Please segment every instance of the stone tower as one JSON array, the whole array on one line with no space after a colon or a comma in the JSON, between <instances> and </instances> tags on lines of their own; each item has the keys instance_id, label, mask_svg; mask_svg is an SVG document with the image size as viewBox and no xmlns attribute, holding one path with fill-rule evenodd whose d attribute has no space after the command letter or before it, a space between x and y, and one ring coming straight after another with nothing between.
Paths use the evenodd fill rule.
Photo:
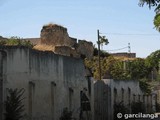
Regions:
<instances>
[{"instance_id":1,"label":"stone tower","mask_svg":"<svg viewBox=\"0 0 160 120\"><path fill-rule=\"evenodd\" d=\"M50 24L43 26L43 27L41 31L41 44L51 45L56 46L66 46L73 47L75 45L76 41L73 41L69 36L67 32L67 28L65 28L59 25L55 24Z\"/></svg>"},{"instance_id":2,"label":"stone tower","mask_svg":"<svg viewBox=\"0 0 160 120\"><path fill-rule=\"evenodd\" d=\"M93 57L93 53L94 49L93 44L92 42L88 42L84 40L79 40L77 44L77 39L69 37L67 30L68 29L64 27L56 24L47 24L49 25L44 25L42 28L40 36L40 43L34 46L34 50L35 49L46 51L52 51L56 54L59 54L67 56L79 57L84 56L88 58L92 58Z\"/></svg>"}]
</instances>

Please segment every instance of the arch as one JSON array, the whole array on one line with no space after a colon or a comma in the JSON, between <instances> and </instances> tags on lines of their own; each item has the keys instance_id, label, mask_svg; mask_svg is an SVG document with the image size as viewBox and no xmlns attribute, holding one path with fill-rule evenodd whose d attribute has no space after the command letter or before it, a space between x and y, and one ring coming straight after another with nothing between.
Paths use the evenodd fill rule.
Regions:
<instances>
[{"instance_id":1,"label":"arch","mask_svg":"<svg viewBox=\"0 0 160 120\"><path fill-rule=\"evenodd\" d=\"M121 99L122 97L121 101L124 101L124 88L121 88Z\"/></svg>"},{"instance_id":2,"label":"arch","mask_svg":"<svg viewBox=\"0 0 160 120\"><path fill-rule=\"evenodd\" d=\"M114 96L113 100L114 98L114 103L118 102L117 101L117 90L118 89L114 88Z\"/></svg>"},{"instance_id":3,"label":"arch","mask_svg":"<svg viewBox=\"0 0 160 120\"><path fill-rule=\"evenodd\" d=\"M131 90L128 86L128 103L130 106L131 102Z\"/></svg>"}]
</instances>

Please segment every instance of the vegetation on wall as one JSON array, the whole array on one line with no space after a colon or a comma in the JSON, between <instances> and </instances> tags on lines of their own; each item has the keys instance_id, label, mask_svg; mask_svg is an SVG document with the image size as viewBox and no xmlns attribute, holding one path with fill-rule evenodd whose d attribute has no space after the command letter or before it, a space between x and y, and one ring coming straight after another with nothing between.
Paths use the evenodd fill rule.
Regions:
<instances>
[{"instance_id":1,"label":"vegetation on wall","mask_svg":"<svg viewBox=\"0 0 160 120\"><path fill-rule=\"evenodd\" d=\"M8 38L10 39L4 40L0 40L0 45L3 45L12 46L10 45L15 46L24 46L31 47L32 49L33 45L30 41L28 41L24 40L18 37L14 37L16 36L12 37Z\"/></svg>"}]
</instances>

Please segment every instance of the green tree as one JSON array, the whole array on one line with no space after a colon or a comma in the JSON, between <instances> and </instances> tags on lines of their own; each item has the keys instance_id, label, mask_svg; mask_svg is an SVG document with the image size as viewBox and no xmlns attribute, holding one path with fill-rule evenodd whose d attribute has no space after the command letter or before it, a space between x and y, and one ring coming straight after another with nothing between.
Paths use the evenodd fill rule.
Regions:
<instances>
[{"instance_id":1,"label":"green tree","mask_svg":"<svg viewBox=\"0 0 160 120\"><path fill-rule=\"evenodd\" d=\"M160 56L160 50L158 50L156 51L151 53L146 59L146 64L151 71L153 68L156 68L158 72L159 68Z\"/></svg>"},{"instance_id":2,"label":"green tree","mask_svg":"<svg viewBox=\"0 0 160 120\"><path fill-rule=\"evenodd\" d=\"M146 58L145 63L147 67L148 73L148 75L152 73L152 71L155 71L155 69L157 73L159 72L160 68L159 69L160 63L160 50L156 50L158 51L153 52ZM158 73L157 75L159 76L156 76L157 81L159 78L160 80L160 76Z\"/></svg>"},{"instance_id":3,"label":"green tree","mask_svg":"<svg viewBox=\"0 0 160 120\"><path fill-rule=\"evenodd\" d=\"M115 79L122 80L126 80L131 79L129 72L129 71L124 68L124 64L126 64L124 62L120 60L116 60L114 64L113 65L112 69L111 70L111 74L114 80Z\"/></svg>"},{"instance_id":4,"label":"green tree","mask_svg":"<svg viewBox=\"0 0 160 120\"><path fill-rule=\"evenodd\" d=\"M130 63L130 74L132 79L139 79L146 78L147 74L147 67L145 65L145 59L139 58L138 58L134 60Z\"/></svg>"},{"instance_id":5,"label":"green tree","mask_svg":"<svg viewBox=\"0 0 160 120\"><path fill-rule=\"evenodd\" d=\"M155 12L156 14L154 18L154 22L153 22L155 26L155 27L160 33L160 0L140 0L139 5L142 6L145 4L146 4L150 7L148 8L154 7L155 8Z\"/></svg>"},{"instance_id":6,"label":"green tree","mask_svg":"<svg viewBox=\"0 0 160 120\"><path fill-rule=\"evenodd\" d=\"M140 0L140 3L139 4L143 6L145 4L147 4L149 7L150 8L154 6L156 6L158 9L160 2L160 0Z\"/></svg>"},{"instance_id":7,"label":"green tree","mask_svg":"<svg viewBox=\"0 0 160 120\"><path fill-rule=\"evenodd\" d=\"M101 66L102 78L109 78L121 80L124 79L122 80L127 79L131 78L130 77L128 73L129 72L125 70L123 66L124 66L123 63L124 62L118 59L116 59L112 56L108 56L110 57L101 57ZM92 70L93 74L95 79L98 79L99 75L98 62L98 57L93 57L93 59L85 59L85 65Z\"/></svg>"},{"instance_id":8,"label":"green tree","mask_svg":"<svg viewBox=\"0 0 160 120\"><path fill-rule=\"evenodd\" d=\"M142 91L146 94L150 94L151 92L151 85L145 80L140 80L139 83L139 85Z\"/></svg>"},{"instance_id":9,"label":"green tree","mask_svg":"<svg viewBox=\"0 0 160 120\"><path fill-rule=\"evenodd\" d=\"M130 60L119 59L112 56L106 57L101 57L101 68L102 78L114 79L121 80L126 80L133 79L138 80L143 79L147 79L152 69L155 66L157 70L159 70L158 65L159 52L154 52L154 54L150 54L152 55L146 59L138 58ZM90 68L93 73L95 79L98 79L99 74L98 63L98 57L94 57L91 59L85 59L85 63L86 67Z\"/></svg>"},{"instance_id":10,"label":"green tree","mask_svg":"<svg viewBox=\"0 0 160 120\"><path fill-rule=\"evenodd\" d=\"M154 24L156 29L160 32L160 14L156 14L154 18Z\"/></svg>"},{"instance_id":11,"label":"green tree","mask_svg":"<svg viewBox=\"0 0 160 120\"><path fill-rule=\"evenodd\" d=\"M99 36L99 39L102 50L103 48L103 44L108 45L109 43L108 38L107 40L106 36Z\"/></svg>"}]
</instances>

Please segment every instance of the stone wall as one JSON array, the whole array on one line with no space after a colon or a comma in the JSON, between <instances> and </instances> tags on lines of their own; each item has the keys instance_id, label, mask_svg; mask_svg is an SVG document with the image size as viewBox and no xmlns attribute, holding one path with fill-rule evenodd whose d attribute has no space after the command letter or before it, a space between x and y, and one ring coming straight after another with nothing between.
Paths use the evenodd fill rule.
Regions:
<instances>
[{"instance_id":1,"label":"stone wall","mask_svg":"<svg viewBox=\"0 0 160 120\"><path fill-rule=\"evenodd\" d=\"M93 56L93 50L94 52L93 44L94 43L83 40L79 40L78 43L76 38L69 37L67 30L67 28L65 28L59 25L55 24L44 25L41 31L41 33L40 44L35 45L34 48L35 49L41 50L44 51L53 51L54 53L68 56L79 57L84 56L88 58L94 57Z\"/></svg>"},{"instance_id":2,"label":"stone wall","mask_svg":"<svg viewBox=\"0 0 160 120\"><path fill-rule=\"evenodd\" d=\"M120 53L109 53L112 55L116 57L123 57L132 58L136 58L136 53L132 53L122 52Z\"/></svg>"},{"instance_id":3,"label":"stone wall","mask_svg":"<svg viewBox=\"0 0 160 120\"><path fill-rule=\"evenodd\" d=\"M25 88L24 98L23 102L25 106L25 115L23 119L28 120L30 119L35 120L58 120L61 115L63 108L67 107L67 108L73 112L73 117L78 119L80 114L80 106L81 108L80 99L80 92L84 89L88 89L88 83L85 76L85 68L81 59L59 55L57 55L52 52L46 52L29 49L25 47L9 46L0 46L0 50L6 53L6 58L3 65L1 62L1 66L3 66L3 100L7 99L6 98L8 88L14 88L12 89L19 88L17 89ZM2 57L0 55L0 62ZM4 109L3 107L3 112L5 112Z\"/></svg>"},{"instance_id":4,"label":"stone wall","mask_svg":"<svg viewBox=\"0 0 160 120\"><path fill-rule=\"evenodd\" d=\"M55 46L54 51L55 54L61 54L59 55L69 56L73 57L80 58L80 56L76 51L75 49L67 46Z\"/></svg>"},{"instance_id":5,"label":"stone wall","mask_svg":"<svg viewBox=\"0 0 160 120\"><path fill-rule=\"evenodd\" d=\"M79 40L76 48L77 53L88 58L92 58L93 56L94 50L93 43L91 42L89 42L85 40Z\"/></svg>"},{"instance_id":6,"label":"stone wall","mask_svg":"<svg viewBox=\"0 0 160 120\"><path fill-rule=\"evenodd\" d=\"M42 30L41 31L41 44L44 44L58 46L66 46L73 47L76 42L77 41L75 41L69 37L67 30L67 28L65 28L59 25L55 24L51 24L43 26Z\"/></svg>"}]
</instances>

